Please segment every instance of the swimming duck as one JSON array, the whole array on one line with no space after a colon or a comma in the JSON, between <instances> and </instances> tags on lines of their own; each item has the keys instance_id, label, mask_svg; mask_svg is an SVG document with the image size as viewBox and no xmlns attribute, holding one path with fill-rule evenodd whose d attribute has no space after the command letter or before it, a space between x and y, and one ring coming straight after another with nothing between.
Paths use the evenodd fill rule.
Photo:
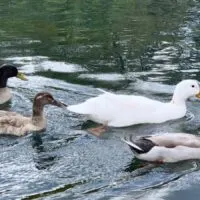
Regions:
<instances>
[{"instance_id":1,"label":"swimming duck","mask_svg":"<svg viewBox=\"0 0 200 200\"><path fill-rule=\"evenodd\" d=\"M136 158L147 161L160 163L169 162L175 162L192 159L200 159L200 137L191 134L181 133L164 133L166 134L147 136L141 137L137 139L132 136L122 138L122 139L125 143L129 145L130 148L134 154Z\"/></svg>"},{"instance_id":2,"label":"swimming duck","mask_svg":"<svg viewBox=\"0 0 200 200\"><path fill-rule=\"evenodd\" d=\"M48 104L53 105L59 107L63 107L67 106L65 104L54 99L53 97L50 93L46 92L39 92L34 98L32 112L32 116L30 117L26 117L22 115L15 112L4 111L0 110L0 134L6 134L18 136L22 136L26 134L27 132L32 131L40 131L46 128L46 120L43 114L43 110L44 106Z\"/></svg>"},{"instance_id":3,"label":"swimming duck","mask_svg":"<svg viewBox=\"0 0 200 200\"><path fill-rule=\"evenodd\" d=\"M23 74L17 71L19 70L15 67L15 66L7 64L5 64L0 67L0 104L2 104L8 101L9 99L10 101L11 95L11 91L8 87L7 89L7 84L8 78L15 77L16 77L22 80L27 80Z\"/></svg>"},{"instance_id":4,"label":"swimming duck","mask_svg":"<svg viewBox=\"0 0 200 200\"><path fill-rule=\"evenodd\" d=\"M88 130L96 135L98 135L105 131L105 126L119 127L123 127L137 124L148 123L161 123L166 121L180 118L186 115L186 101L189 97L194 96L200 98L200 90L198 82L195 80L184 80L177 84L171 101L169 102L162 102L144 97L145 96L127 95L116 94L100 90L104 93L96 97L91 98L82 103L75 105L68 106L68 110L77 113L85 115L88 119L98 123L102 124L104 125L99 127Z\"/></svg>"}]
</instances>

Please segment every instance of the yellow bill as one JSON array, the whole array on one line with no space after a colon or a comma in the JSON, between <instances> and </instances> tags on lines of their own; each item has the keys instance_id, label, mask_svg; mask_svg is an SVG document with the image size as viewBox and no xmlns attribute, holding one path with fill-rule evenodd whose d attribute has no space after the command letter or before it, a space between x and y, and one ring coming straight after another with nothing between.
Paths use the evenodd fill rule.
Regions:
<instances>
[{"instance_id":1,"label":"yellow bill","mask_svg":"<svg viewBox=\"0 0 200 200\"><path fill-rule=\"evenodd\" d=\"M25 81L28 80L23 73L19 72L18 73L16 77L20 79Z\"/></svg>"},{"instance_id":2,"label":"yellow bill","mask_svg":"<svg viewBox=\"0 0 200 200\"><path fill-rule=\"evenodd\" d=\"M195 97L200 98L200 91L199 93L195 95Z\"/></svg>"}]
</instances>

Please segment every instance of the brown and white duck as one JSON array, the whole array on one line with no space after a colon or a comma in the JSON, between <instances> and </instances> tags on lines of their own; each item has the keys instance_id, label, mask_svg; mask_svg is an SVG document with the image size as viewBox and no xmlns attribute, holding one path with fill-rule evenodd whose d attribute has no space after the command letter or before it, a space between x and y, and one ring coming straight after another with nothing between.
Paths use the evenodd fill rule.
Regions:
<instances>
[{"instance_id":1,"label":"brown and white duck","mask_svg":"<svg viewBox=\"0 0 200 200\"><path fill-rule=\"evenodd\" d=\"M128 145L134 154L136 158L147 161L160 163L169 162L176 162L185 160L196 159L200 159L200 137L191 134L181 133L164 133L166 134L158 135L145 136L137 138L133 136L125 137L121 139Z\"/></svg>"},{"instance_id":2,"label":"brown and white duck","mask_svg":"<svg viewBox=\"0 0 200 200\"><path fill-rule=\"evenodd\" d=\"M63 103L59 101L55 100L51 94L47 92L40 92L39 94L38 92L34 98L32 112L32 116L28 117L22 115L15 112L4 111L0 110L0 134L20 136L22 136L29 132L34 131L40 131L45 129L46 127L46 121L45 117L43 113L43 109L45 105L53 105L59 107L65 107L67 106Z\"/></svg>"},{"instance_id":3,"label":"brown and white duck","mask_svg":"<svg viewBox=\"0 0 200 200\"><path fill-rule=\"evenodd\" d=\"M5 64L0 67L0 104L2 104L6 102L11 99L11 88L10 90L7 86L7 83L8 79L12 77L16 77L22 80L27 80L24 75L20 72L18 70L15 66L9 64Z\"/></svg>"}]
</instances>

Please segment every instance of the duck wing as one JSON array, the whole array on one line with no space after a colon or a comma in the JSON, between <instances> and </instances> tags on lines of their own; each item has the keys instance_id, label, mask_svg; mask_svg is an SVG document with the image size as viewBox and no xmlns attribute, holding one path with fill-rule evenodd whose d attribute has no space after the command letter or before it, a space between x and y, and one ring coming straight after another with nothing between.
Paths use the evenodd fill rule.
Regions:
<instances>
[{"instance_id":1,"label":"duck wing","mask_svg":"<svg viewBox=\"0 0 200 200\"><path fill-rule=\"evenodd\" d=\"M181 133L164 133L166 134L155 135L149 136L148 139L159 146L167 147L168 148L172 148L178 146L194 147L196 148L200 147L200 138L197 136L191 134Z\"/></svg>"},{"instance_id":2,"label":"duck wing","mask_svg":"<svg viewBox=\"0 0 200 200\"><path fill-rule=\"evenodd\" d=\"M27 117L25 117L19 114L14 113L6 112L6 115L2 116L4 115L0 115L0 134L6 134L20 136L24 135L27 131L27 127L29 126L31 119ZM2 112L0 113L2 114Z\"/></svg>"},{"instance_id":3,"label":"duck wing","mask_svg":"<svg viewBox=\"0 0 200 200\"><path fill-rule=\"evenodd\" d=\"M6 127L7 125L7 127L11 126L16 127L20 127L24 125L29 122L30 122L30 119L21 115L18 115L14 116L1 116L0 119L0 128L2 127Z\"/></svg>"},{"instance_id":4,"label":"duck wing","mask_svg":"<svg viewBox=\"0 0 200 200\"><path fill-rule=\"evenodd\" d=\"M6 111L0 110L0 117L10 116L14 116L21 115L15 112Z\"/></svg>"}]
</instances>

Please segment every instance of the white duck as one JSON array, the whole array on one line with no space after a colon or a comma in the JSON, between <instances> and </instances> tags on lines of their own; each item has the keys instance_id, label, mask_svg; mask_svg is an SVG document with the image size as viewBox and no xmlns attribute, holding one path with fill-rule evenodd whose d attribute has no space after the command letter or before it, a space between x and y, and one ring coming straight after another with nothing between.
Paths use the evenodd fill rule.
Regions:
<instances>
[{"instance_id":1,"label":"white duck","mask_svg":"<svg viewBox=\"0 0 200 200\"><path fill-rule=\"evenodd\" d=\"M77 113L85 115L88 119L98 123L102 124L104 125L96 128L90 129L90 131L97 135L105 130L105 126L119 127L123 127L137 124L148 123L161 123L166 121L180 118L185 116L186 112L186 101L189 97L194 96L200 98L200 90L199 85L197 80L184 80L177 84L171 102L162 102L155 100L150 99L146 97L141 96L129 95L121 95L103 91L104 93L96 97L89 99L82 103L75 105L68 106L68 110Z\"/></svg>"},{"instance_id":2,"label":"white duck","mask_svg":"<svg viewBox=\"0 0 200 200\"><path fill-rule=\"evenodd\" d=\"M167 134L159 135L145 136L137 139L132 136L122 138L123 141L128 144L130 148L133 152L136 158L147 161L154 162L162 163L167 162L176 162L185 160L196 159L200 159L200 137L194 135L183 133L165 133Z\"/></svg>"}]
</instances>

